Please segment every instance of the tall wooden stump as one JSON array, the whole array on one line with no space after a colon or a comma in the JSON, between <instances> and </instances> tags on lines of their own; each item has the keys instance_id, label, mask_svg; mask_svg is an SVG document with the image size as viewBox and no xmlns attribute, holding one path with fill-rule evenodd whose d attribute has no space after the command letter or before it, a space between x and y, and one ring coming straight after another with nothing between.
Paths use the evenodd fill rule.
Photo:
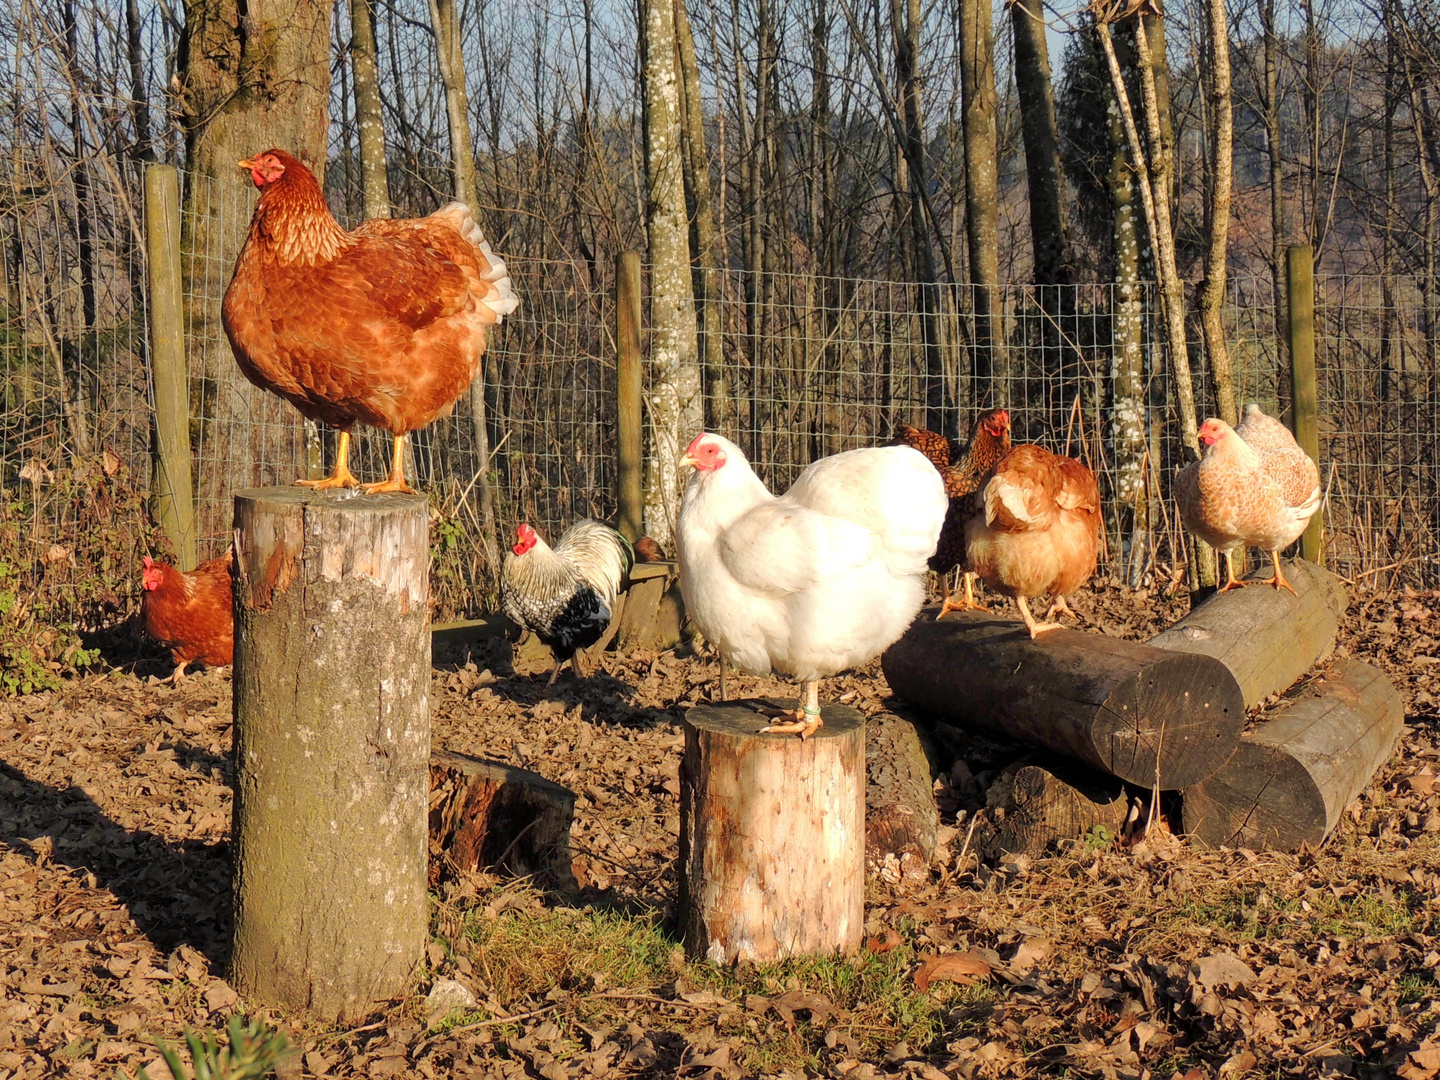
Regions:
<instances>
[{"instance_id":1,"label":"tall wooden stump","mask_svg":"<svg viewBox=\"0 0 1440 1080\"><path fill-rule=\"evenodd\" d=\"M243 994L270 1004L341 1018L363 1014L370 1002L398 995L422 954L427 928L426 887L430 663L427 502L421 496L348 496L295 488L242 491L235 499L237 582L233 700L236 762L234 817L235 875L231 982Z\"/></svg>"},{"instance_id":2,"label":"tall wooden stump","mask_svg":"<svg viewBox=\"0 0 1440 1080\"><path fill-rule=\"evenodd\" d=\"M757 734L768 721L742 701L691 708L684 722L685 747L681 770L680 891L685 946L690 956L725 963L743 960L761 962L794 955L852 953L860 946L863 928L866 763L864 718L856 710L833 704L822 708L823 727L806 741L793 735Z\"/></svg>"}]
</instances>

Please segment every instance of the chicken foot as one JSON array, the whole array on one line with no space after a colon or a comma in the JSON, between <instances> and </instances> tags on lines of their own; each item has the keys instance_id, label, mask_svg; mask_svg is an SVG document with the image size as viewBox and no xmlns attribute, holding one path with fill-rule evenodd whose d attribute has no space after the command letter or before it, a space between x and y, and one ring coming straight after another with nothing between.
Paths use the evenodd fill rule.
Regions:
<instances>
[{"instance_id":1,"label":"chicken foot","mask_svg":"<svg viewBox=\"0 0 1440 1080\"><path fill-rule=\"evenodd\" d=\"M982 605L976 601L973 591L973 585L976 575L972 572L967 571L962 573L964 592L964 600L957 600L947 591L942 601L940 610L936 617L937 621L950 611L960 611L976 609L981 609Z\"/></svg>"},{"instance_id":2,"label":"chicken foot","mask_svg":"<svg viewBox=\"0 0 1440 1080\"><path fill-rule=\"evenodd\" d=\"M351 432L342 430L339 434L335 467L330 476L320 480L298 479L294 485L321 490L357 487L361 484L348 468L348 460Z\"/></svg>"},{"instance_id":3,"label":"chicken foot","mask_svg":"<svg viewBox=\"0 0 1440 1080\"><path fill-rule=\"evenodd\" d=\"M1029 632L1032 640L1044 633L1065 628L1062 624L1054 622L1037 622L1031 612L1026 597L1016 595L1015 600L1023 621Z\"/></svg>"},{"instance_id":4,"label":"chicken foot","mask_svg":"<svg viewBox=\"0 0 1440 1080\"><path fill-rule=\"evenodd\" d=\"M766 714L777 716L789 716L794 718L791 722L769 725L761 729L761 733L798 733L803 741L815 733L823 723L818 697L818 680L802 682L801 704L795 709L787 710L759 709Z\"/></svg>"},{"instance_id":5,"label":"chicken foot","mask_svg":"<svg viewBox=\"0 0 1440 1080\"><path fill-rule=\"evenodd\" d=\"M367 494L394 493L417 494L405 480L403 468L404 434L396 434L394 438L394 445L391 472L385 481L361 485L363 491Z\"/></svg>"},{"instance_id":6,"label":"chicken foot","mask_svg":"<svg viewBox=\"0 0 1440 1080\"><path fill-rule=\"evenodd\" d=\"M1047 610L1045 617L1047 620L1053 618L1062 613L1078 621L1079 617L1069 606L1065 596L1063 595L1058 595Z\"/></svg>"},{"instance_id":7,"label":"chicken foot","mask_svg":"<svg viewBox=\"0 0 1440 1080\"><path fill-rule=\"evenodd\" d=\"M186 678L185 669L188 665L188 662L178 663L171 675L161 680L161 684L167 684L178 687L181 682Z\"/></svg>"},{"instance_id":8,"label":"chicken foot","mask_svg":"<svg viewBox=\"0 0 1440 1080\"><path fill-rule=\"evenodd\" d=\"M1277 591L1282 587L1291 591L1293 595L1299 595L1293 587L1285 579L1282 572L1278 551L1272 550L1270 554L1274 570L1274 576L1265 583L1273 586Z\"/></svg>"},{"instance_id":9,"label":"chicken foot","mask_svg":"<svg viewBox=\"0 0 1440 1080\"><path fill-rule=\"evenodd\" d=\"M1228 581L1217 589L1217 594L1246 587L1248 583L1236 577L1233 566L1233 550L1227 550L1223 552L1225 561Z\"/></svg>"}]
</instances>

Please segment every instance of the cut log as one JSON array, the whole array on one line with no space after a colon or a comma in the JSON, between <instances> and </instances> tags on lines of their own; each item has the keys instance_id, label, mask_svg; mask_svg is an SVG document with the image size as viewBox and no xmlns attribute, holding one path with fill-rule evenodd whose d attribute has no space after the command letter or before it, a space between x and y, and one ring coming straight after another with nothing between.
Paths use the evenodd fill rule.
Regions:
<instances>
[{"instance_id":1,"label":"cut log","mask_svg":"<svg viewBox=\"0 0 1440 1080\"><path fill-rule=\"evenodd\" d=\"M426 882L430 659L428 600L428 502L418 495L345 496L292 487L246 491L235 496L237 567L233 693L236 777L233 822L235 873L231 984L248 999L337 1019L367 1014L373 1002L401 996L423 952L428 926Z\"/></svg>"},{"instance_id":2,"label":"cut log","mask_svg":"<svg viewBox=\"0 0 1440 1080\"><path fill-rule=\"evenodd\" d=\"M860 946L863 927L865 811L865 722L858 711L837 704L822 707L823 726L806 741L793 735L757 734L768 720L742 701L692 707L684 720L685 747L681 765L680 848L680 905L685 947L691 957L721 963L770 961L789 956L852 953Z\"/></svg>"},{"instance_id":3,"label":"cut log","mask_svg":"<svg viewBox=\"0 0 1440 1080\"><path fill-rule=\"evenodd\" d=\"M1128 799L1122 782L1112 776L1063 762L1027 758L1009 766L990 784L985 797L998 830L981 846L987 857L1023 853L1038 857L1052 844L1081 840L1094 830L1102 828L1109 839L1119 835L1128 813Z\"/></svg>"},{"instance_id":4,"label":"cut log","mask_svg":"<svg viewBox=\"0 0 1440 1080\"><path fill-rule=\"evenodd\" d=\"M430 881L432 886L445 875L495 869L514 876L533 876L556 890L575 889L569 843L576 795L534 772L447 751L433 753L430 764Z\"/></svg>"},{"instance_id":5,"label":"cut log","mask_svg":"<svg viewBox=\"0 0 1440 1080\"><path fill-rule=\"evenodd\" d=\"M928 880L930 862L934 853L939 822L939 811L933 794L931 761L916 725L894 714L884 713L870 718L866 724L866 832L865 855L867 872L890 884L920 885Z\"/></svg>"},{"instance_id":6,"label":"cut log","mask_svg":"<svg viewBox=\"0 0 1440 1080\"><path fill-rule=\"evenodd\" d=\"M1212 596L1185 617L1147 643L1154 647L1213 657L1224 663L1235 677L1248 709L1274 693L1284 691L1333 651L1340 621L1348 601L1343 585L1333 574L1304 560L1296 559L1284 563L1285 576L1297 593L1258 584ZM1265 581L1271 570L1253 572L1247 580Z\"/></svg>"},{"instance_id":7,"label":"cut log","mask_svg":"<svg viewBox=\"0 0 1440 1080\"><path fill-rule=\"evenodd\" d=\"M1021 740L1146 787L1178 788L1199 782L1220 767L1235 749L1244 719L1244 703L1234 678L1221 661L1069 629L1050 632L1033 641L1021 623L984 612L952 613L936 622L933 607L925 609L903 638L882 656L883 671L893 692L917 711L920 719L963 725L993 738Z\"/></svg>"},{"instance_id":8,"label":"cut log","mask_svg":"<svg viewBox=\"0 0 1440 1080\"><path fill-rule=\"evenodd\" d=\"M1213 776L1182 793L1182 825L1197 845L1293 851L1305 844L1315 848L1331 833L1346 806L1360 794L1380 767L1389 759L1404 723L1404 706L1400 693L1380 669L1349 658L1333 664L1293 700L1242 738L1233 758Z\"/></svg>"}]
</instances>

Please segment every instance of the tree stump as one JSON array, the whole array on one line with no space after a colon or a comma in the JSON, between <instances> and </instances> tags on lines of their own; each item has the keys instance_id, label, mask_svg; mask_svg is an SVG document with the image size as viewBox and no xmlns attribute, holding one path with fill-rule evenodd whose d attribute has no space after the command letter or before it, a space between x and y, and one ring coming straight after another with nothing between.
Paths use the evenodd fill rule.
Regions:
<instances>
[{"instance_id":1,"label":"tree stump","mask_svg":"<svg viewBox=\"0 0 1440 1080\"><path fill-rule=\"evenodd\" d=\"M431 851L430 876L432 885L448 872L465 873L496 867L516 876L536 875L560 890L575 888L569 845L576 794L534 772L447 751L436 751L431 757L430 825Z\"/></svg>"},{"instance_id":2,"label":"tree stump","mask_svg":"<svg viewBox=\"0 0 1440 1080\"><path fill-rule=\"evenodd\" d=\"M234 500L237 565L233 699L235 743L235 875L231 981L240 994L273 1005L339 1019L363 1015L372 1002L398 995L421 958L427 934L426 884L430 665L427 502L422 496L330 494L297 487L240 491Z\"/></svg>"},{"instance_id":3,"label":"tree stump","mask_svg":"<svg viewBox=\"0 0 1440 1080\"><path fill-rule=\"evenodd\" d=\"M1047 749L1144 787L1178 788L1199 782L1224 764L1236 746L1246 713L1238 685L1224 664L1210 657L1164 650L1101 635L1065 629L1032 640L1021 623L984 612L951 613L938 622L924 613L882 657L883 671L893 691L924 719L958 724L997 739L1018 740Z\"/></svg>"},{"instance_id":4,"label":"tree stump","mask_svg":"<svg viewBox=\"0 0 1440 1080\"><path fill-rule=\"evenodd\" d=\"M1147 642L1153 647L1213 657L1225 664L1238 682L1247 708L1290 686L1331 653L1348 599L1340 579L1311 563L1296 559L1285 562L1285 573L1298 595L1257 584L1211 597L1170 628ZM1267 569L1250 574L1250 581L1263 581L1271 571Z\"/></svg>"},{"instance_id":5,"label":"tree stump","mask_svg":"<svg viewBox=\"0 0 1440 1080\"><path fill-rule=\"evenodd\" d=\"M1053 843L1082 839L1098 826L1111 838L1118 836L1125 823L1129 804L1123 784L1114 777L1065 762L1024 759L1006 768L990 785L986 792L987 805L996 820L997 830L982 846L987 855L1026 853L1038 857Z\"/></svg>"},{"instance_id":6,"label":"tree stump","mask_svg":"<svg viewBox=\"0 0 1440 1080\"><path fill-rule=\"evenodd\" d=\"M769 721L742 701L693 707L684 719L685 747L681 765L680 850L680 898L685 947L690 956L719 963L771 961L789 956L853 953L861 943L863 924L865 823L865 725L863 715L848 707L830 704L822 708L823 726L809 739L757 732Z\"/></svg>"},{"instance_id":7,"label":"tree stump","mask_svg":"<svg viewBox=\"0 0 1440 1080\"><path fill-rule=\"evenodd\" d=\"M1331 833L1346 806L1361 793L1377 770L1387 761L1404 724L1402 696L1381 670L1362 662L1349 659L1336 662L1318 679L1242 739L1232 759L1213 776L1182 793L1182 825L1197 845L1296 851L1303 843L1315 848Z\"/></svg>"},{"instance_id":8,"label":"tree stump","mask_svg":"<svg viewBox=\"0 0 1440 1080\"><path fill-rule=\"evenodd\" d=\"M936 848L939 814L932 787L931 762L915 724L888 712L871 718L866 725L866 832L865 855L867 872L891 885L902 883L916 885L928 881L930 862Z\"/></svg>"}]
</instances>

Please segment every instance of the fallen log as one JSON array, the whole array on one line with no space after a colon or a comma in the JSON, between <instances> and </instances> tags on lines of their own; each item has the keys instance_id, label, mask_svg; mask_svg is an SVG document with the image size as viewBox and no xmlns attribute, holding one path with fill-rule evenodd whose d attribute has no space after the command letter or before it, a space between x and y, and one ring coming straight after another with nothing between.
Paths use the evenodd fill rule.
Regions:
<instances>
[{"instance_id":1,"label":"fallen log","mask_svg":"<svg viewBox=\"0 0 1440 1080\"><path fill-rule=\"evenodd\" d=\"M1297 594L1260 584L1212 596L1167 630L1147 642L1154 647L1217 658L1228 667L1240 687L1247 709L1271 694L1285 690L1333 651L1340 621L1348 601L1343 585L1333 574L1305 560L1293 559L1285 563L1285 575ZM1247 581L1264 581L1269 571L1252 573Z\"/></svg>"},{"instance_id":2,"label":"fallen log","mask_svg":"<svg viewBox=\"0 0 1440 1080\"><path fill-rule=\"evenodd\" d=\"M1104 832L1098 837L1107 841L1119 835L1128 813L1128 799L1122 782L1112 776L1054 760L1043 761L1026 758L1009 766L990 784L986 794L987 806L996 825L996 832L983 843L982 850L987 857L1023 853L1038 857L1052 844L1080 840L1098 829Z\"/></svg>"},{"instance_id":3,"label":"fallen log","mask_svg":"<svg viewBox=\"0 0 1440 1080\"><path fill-rule=\"evenodd\" d=\"M496 868L515 876L535 876L561 891L574 888L569 841L576 796L571 791L530 771L453 752L435 751L430 760L429 834L430 838L429 882L433 887L441 877Z\"/></svg>"},{"instance_id":4,"label":"fallen log","mask_svg":"<svg viewBox=\"0 0 1440 1080\"><path fill-rule=\"evenodd\" d=\"M688 955L721 963L771 961L794 955L830 955L857 951L863 930L865 775L864 717L842 704L823 706L823 726L805 741L793 735L758 734L767 721L746 702L693 706L682 723L686 741L681 764L679 868L680 919Z\"/></svg>"},{"instance_id":5,"label":"fallen log","mask_svg":"<svg viewBox=\"0 0 1440 1080\"><path fill-rule=\"evenodd\" d=\"M1303 845L1318 846L1333 830L1346 806L1359 795L1390 755L1403 726L1404 708L1400 693L1380 669L1356 660L1337 661L1292 701L1242 739L1233 757L1214 775L1182 792L1182 824L1194 844L1205 847L1224 846L1293 851Z\"/></svg>"},{"instance_id":6,"label":"fallen log","mask_svg":"<svg viewBox=\"0 0 1440 1080\"><path fill-rule=\"evenodd\" d=\"M929 865L935 849L940 816L932 788L931 763L919 731L913 723L889 712L870 717L866 724L865 860L867 873L889 884L920 884L928 880Z\"/></svg>"},{"instance_id":7,"label":"fallen log","mask_svg":"<svg viewBox=\"0 0 1440 1080\"><path fill-rule=\"evenodd\" d=\"M1038 745L1138 785L1177 788L1195 784L1217 770L1234 751L1244 719L1244 704L1239 687L1224 664L1210 657L1177 652L1069 629L1050 632L1033 641L1020 623L985 612L953 613L936 622L933 607L924 610L903 638L884 653L881 664L892 691L926 719L962 725L989 735Z\"/></svg>"}]
</instances>

